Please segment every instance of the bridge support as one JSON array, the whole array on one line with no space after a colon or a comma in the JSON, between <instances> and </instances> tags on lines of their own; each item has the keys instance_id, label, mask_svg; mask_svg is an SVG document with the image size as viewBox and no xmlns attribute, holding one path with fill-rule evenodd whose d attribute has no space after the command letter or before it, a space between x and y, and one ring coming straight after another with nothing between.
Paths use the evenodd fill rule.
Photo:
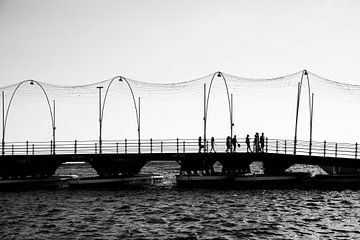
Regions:
<instances>
[{"instance_id":1,"label":"bridge support","mask_svg":"<svg viewBox=\"0 0 360 240\"><path fill-rule=\"evenodd\" d=\"M245 156L240 157L235 154L229 154L226 157L218 161L221 163L222 167L222 173L228 175L232 175L250 173L250 164L253 160L250 156L254 154L248 154L250 155L243 157Z\"/></svg>"},{"instance_id":2,"label":"bridge support","mask_svg":"<svg viewBox=\"0 0 360 240\"><path fill-rule=\"evenodd\" d=\"M100 176L105 177L116 176L121 175L128 176L132 176L140 172L142 168L148 161L148 159L140 157L139 159L137 155L128 154L121 157L117 154L106 155L102 154L95 155L89 156L89 158L85 160L93 167Z\"/></svg>"},{"instance_id":3,"label":"bridge support","mask_svg":"<svg viewBox=\"0 0 360 240\"><path fill-rule=\"evenodd\" d=\"M217 154L192 154L192 156L190 157L185 157L185 155L179 155L176 161L179 163L180 167L180 175L186 174L189 175L212 175L215 173L214 169L214 165L216 161L216 157L214 156Z\"/></svg>"},{"instance_id":4,"label":"bridge support","mask_svg":"<svg viewBox=\"0 0 360 240\"><path fill-rule=\"evenodd\" d=\"M1 158L0 164L0 177L3 179L17 179L30 178L46 178L52 176L55 172L58 167L64 162L67 157L63 157L51 155L26 155L18 156L6 155Z\"/></svg>"}]
</instances>

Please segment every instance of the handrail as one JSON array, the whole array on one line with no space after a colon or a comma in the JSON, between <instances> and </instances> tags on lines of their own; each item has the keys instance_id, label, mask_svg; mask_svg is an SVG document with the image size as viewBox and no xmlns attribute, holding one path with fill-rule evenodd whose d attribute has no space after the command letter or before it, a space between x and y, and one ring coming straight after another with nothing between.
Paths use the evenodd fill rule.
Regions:
<instances>
[{"instance_id":1,"label":"handrail","mask_svg":"<svg viewBox=\"0 0 360 240\"><path fill-rule=\"evenodd\" d=\"M199 153L198 139L184 138L177 138L175 139L141 139L141 149L142 153ZM311 151L311 156L334 157L349 158L356 159L358 155L358 150L357 143L351 144L347 143L323 142L312 142ZM51 141L26 141L24 142L7 142L4 147L4 155L50 155L52 150ZM98 140L74 140L72 141L57 141L57 152L60 154L99 154ZM104 140L102 148L104 154L118 154L129 153L134 154L138 153L138 139L119 139L117 140ZM272 139L266 138L264 149L260 152L268 153L285 154L293 154L292 149L295 141L286 139ZM296 142L298 151L296 155L310 156L310 146L309 141L299 141ZM226 139L222 138L215 138L215 150L218 152L226 152ZM238 138L238 143L241 145L236 147L236 152L246 152L247 148L245 138ZM250 146L253 151L254 146L253 139L250 139Z\"/></svg>"}]
</instances>

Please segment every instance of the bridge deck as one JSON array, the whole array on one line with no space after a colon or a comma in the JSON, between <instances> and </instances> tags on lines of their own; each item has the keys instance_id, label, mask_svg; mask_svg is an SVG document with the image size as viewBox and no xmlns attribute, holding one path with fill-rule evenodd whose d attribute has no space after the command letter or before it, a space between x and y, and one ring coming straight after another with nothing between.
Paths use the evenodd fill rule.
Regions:
<instances>
[{"instance_id":1,"label":"bridge deck","mask_svg":"<svg viewBox=\"0 0 360 240\"><path fill-rule=\"evenodd\" d=\"M239 153L145 153L139 154L135 153L105 154L68 154L46 155L9 155L1 156L0 159L1 163L8 162L47 161L54 161L63 163L66 162L91 162L95 160L121 160L119 159L128 160L161 161L171 161L194 160L201 160L205 161L209 160L220 161L226 161L251 162L255 161L277 163L305 164L310 165L335 166L340 167L347 167L360 168L360 159L331 157L314 156L268 153L245 153L241 152Z\"/></svg>"},{"instance_id":2,"label":"bridge deck","mask_svg":"<svg viewBox=\"0 0 360 240\"><path fill-rule=\"evenodd\" d=\"M248 153L243 139L239 139L241 145L237 148L237 152L223 152L209 153L208 148L205 154L203 148L199 148L197 140L192 139L156 140L151 139L147 141L141 140L140 144L136 141L104 141L100 149L96 141L68 142L58 142L54 148L53 143L12 143L6 143L4 154L0 156L0 176L24 176L33 175L47 176L52 175L63 162L89 162L100 175L135 174L149 161L175 161L179 163L183 171L211 171L215 162L220 162L225 172L242 172L254 161L264 162L264 172L269 174L282 172L292 165L299 164L354 168L360 168L360 161L357 157L358 144L346 144L310 142L296 142L285 140L267 140L261 153ZM216 148L225 150L225 142L217 140Z\"/></svg>"}]
</instances>

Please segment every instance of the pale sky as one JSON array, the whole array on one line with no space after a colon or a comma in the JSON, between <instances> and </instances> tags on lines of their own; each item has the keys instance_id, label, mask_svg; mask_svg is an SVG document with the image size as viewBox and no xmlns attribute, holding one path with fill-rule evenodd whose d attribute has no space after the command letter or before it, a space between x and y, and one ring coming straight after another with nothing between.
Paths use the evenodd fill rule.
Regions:
<instances>
[{"instance_id":1,"label":"pale sky","mask_svg":"<svg viewBox=\"0 0 360 240\"><path fill-rule=\"evenodd\" d=\"M43 82L61 85L82 85L101 81L119 75L145 82L170 83L192 80L219 71L238 76L252 78L272 78L294 73L305 69L331 80L355 84L360 84L360 0L338 0L298 1L284 0L270 1L264 0L234 1L206 0L202 1L186 0L179 1L163 0L125 0L121 1L99 0L0 0L0 87L19 82L26 79L34 79ZM76 138L78 133L67 128L71 125L82 126L83 136L97 139L97 98L87 111L93 115L81 121L73 110L71 115L72 119L66 119L65 110L58 116L64 119L58 123L59 139ZM28 124L27 129L34 128L37 132L38 127L32 127L37 123L40 127L49 122L39 112L33 115L42 116L24 120L19 114L24 112L14 109L8 136L21 140L29 135L20 131L19 125ZM244 113L237 109L237 131L241 131L242 137L248 131L258 131L262 126L262 112L258 109L252 109L260 115L255 126L250 125L252 120L244 127L244 117L253 114L250 110ZM316 111L316 136L318 140L323 140L334 125L337 112L332 112L333 122L328 126L322 125L328 118ZM290 108L288 125L280 137L292 137L295 101L291 98L287 104ZM341 139L344 132L353 131L349 141L356 141L359 134L359 130L352 131L352 125L345 123L332 138ZM201 135L202 116L196 116L196 123L193 127L193 137ZM144 131L147 138L153 136L154 126L145 121ZM276 119L283 116L273 116L274 121L267 124L266 132L276 129ZM166 121L160 109L157 113L159 118L158 127L165 128L161 120ZM201 111L201 95L196 106L200 105L193 111ZM165 130L164 136L175 127L171 125ZM326 107L320 110L331 112L332 105ZM353 122L358 122L359 115L355 112ZM236 106L243 107L244 102L236 102ZM26 115L30 115L34 112L29 108ZM136 137L135 126L130 129ZM84 126L84 121L88 121L89 126ZM225 113L215 112L222 117ZM115 126L108 123L107 128ZM119 117L112 119L116 123ZM181 134L181 127L176 134ZM345 120L349 115L343 114ZM304 136L307 131L302 128ZM149 109L144 108L145 114ZM44 136L49 139L47 132Z\"/></svg>"},{"instance_id":2,"label":"pale sky","mask_svg":"<svg viewBox=\"0 0 360 240\"><path fill-rule=\"evenodd\" d=\"M178 82L197 78L219 70L233 75L253 78L264 77L275 77L307 69L317 74L336 81L360 84L360 0L317 0L293 1L285 0L269 1L265 0L233 1L208 0L200 1L188 0L176 1L162 0L132 1L88 0L0 0L0 85L3 86L31 78L40 81L64 85L75 85L92 83L119 75L147 82Z\"/></svg>"}]
</instances>

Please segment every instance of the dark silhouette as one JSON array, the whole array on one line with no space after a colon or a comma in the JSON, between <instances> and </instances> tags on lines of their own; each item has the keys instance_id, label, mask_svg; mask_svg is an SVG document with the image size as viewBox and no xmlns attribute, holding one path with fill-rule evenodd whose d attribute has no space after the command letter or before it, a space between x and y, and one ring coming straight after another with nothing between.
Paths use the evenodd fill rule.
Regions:
<instances>
[{"instance_id":1,"label":"dark silhouette","mask_svg":"<svg viewBox=\"0 0 360 240\"><path fill-rule=\"evenodd\" d=\"M262 135L260 137L260 143L261 151L263 154L264 150L265 142L264 136L264 133L262 133Z\"/></svg>"},{"instance_id":2,"label":"dark silhouette","mask_svg":"<svg viewBox=\"0 0 360 240\"><path fill-rule=\"evenodd\" d=\"M259 146L260 148L259 143L259 135L257 132L254 137L254 152L257 153L259 152Z\"/></svg>"},{"instance_id":3,"label":"dark silhouette","mask_svg":"<svg viewBox=\"0 0 360 240\"><path fill-rule=\"evenodd\" d=\"M233 152L236 152L237 143L237 139L235 134L231 141L233 149L232 148Z\"/></svg>"},{"instance_id":4,"label":"dark silhouette","mask_svg":"<svg viewBox=\"0 0 360 240\"><path fill-rule=\"evenodd\" d=\"M201 135L198 139L199 152L200 154L203 147L202 142L202 140Z\"/></svg>"},{"instance_id":5,"label":"dark silhouette","mask_svg":"<svg viewBox=\"0 0 360 240\"><path fill-rule=\"evenodd\" d=\"M248 151L252 152L250 145L250 139L248 133L246 137L247 152L250 152Z\"/></svg>"},{"instance_id":6,"label":"dark silhouette","mask_svg":"<svg viewBox=\"0 0 360 240\"><path fill-rule=\"evenodd\" d=\"M226 152L229 152L231 149L231 137L229 136L227 136L226 141Z\"/></svg>"},{"instance_id":7,"label":"dark silhouette","mask_svg":"<svg viewBox=\"0 0 360 240\"><path fill-rule=\"evenodd\" d=\"M215 140L213 136L211 139L211 147L210 154L213 150L215 154L216 153L215 146Z\"/></svg>"}]
</instances>

